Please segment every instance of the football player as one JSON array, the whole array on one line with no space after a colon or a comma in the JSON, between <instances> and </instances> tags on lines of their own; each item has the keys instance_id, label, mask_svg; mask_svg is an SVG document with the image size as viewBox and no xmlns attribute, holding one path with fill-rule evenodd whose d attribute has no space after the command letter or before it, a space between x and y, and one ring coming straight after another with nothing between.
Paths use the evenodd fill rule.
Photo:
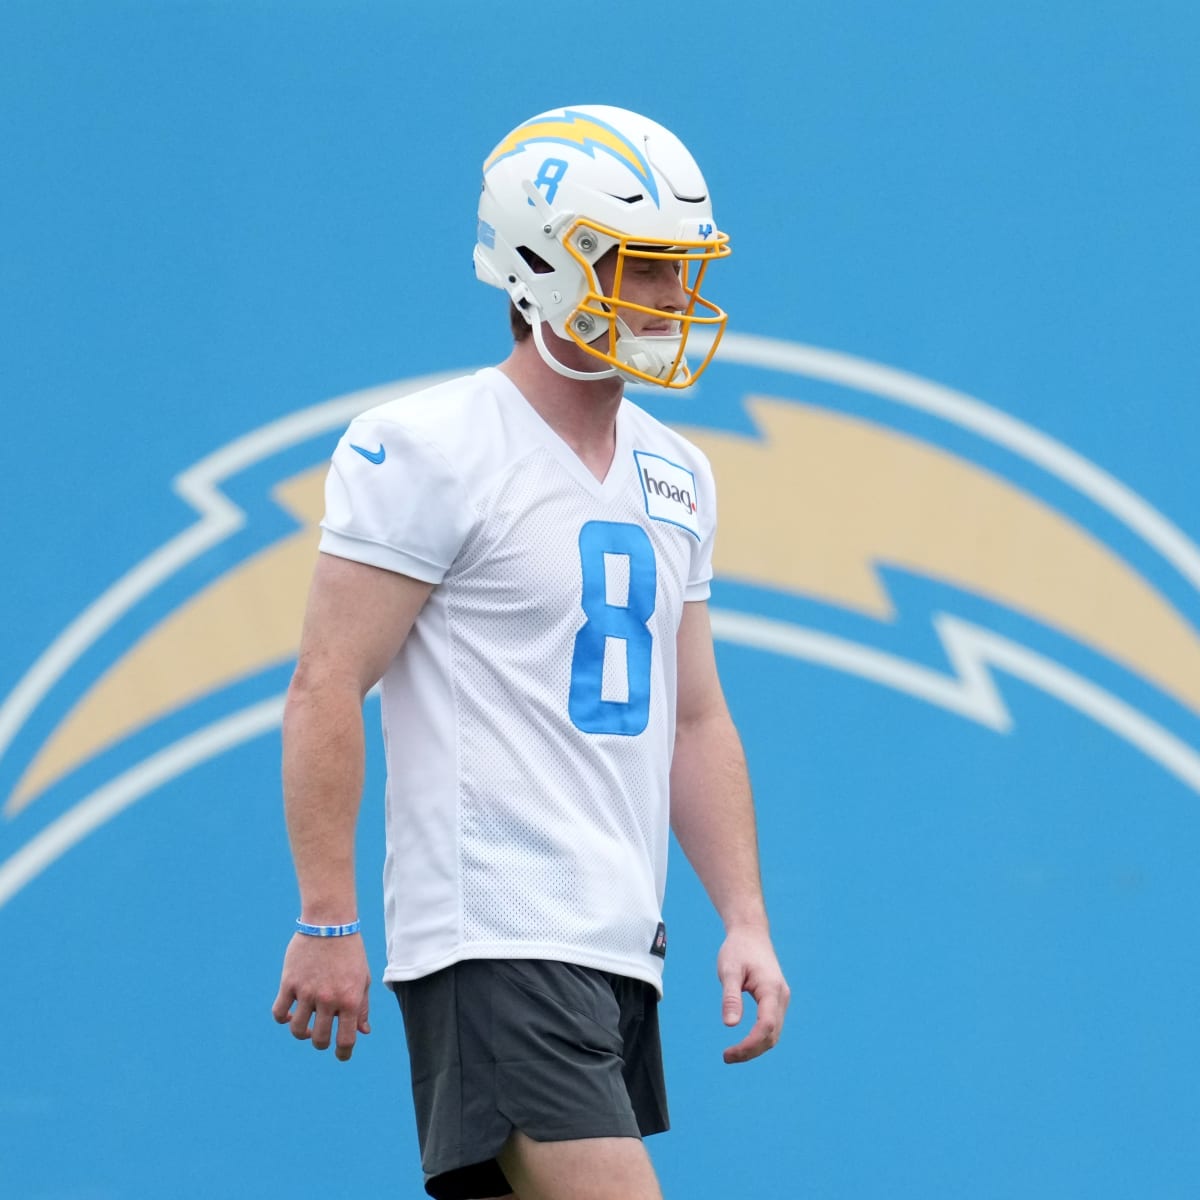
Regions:
<instances>
[{"instance_id":1,"label":"football player","mask_svg":"<svg viewBox=\"0 0 1200 1200\"><path fill-rule=\"evenodd\" d=\"M301 895L300 925L288 947L274 1015L296 1035L347 1060L368 1024L369 971L359 927L353 853L364 760L363 697L379 681L387 763L386 970L404 1015L427 1193L447 1200L515 1195L527 1200L650 1200L662 1196L641 1137L668 1127L657 1014L667 943L662 906L671 827L710 895L727 931L717 958L725 1023L739 1023L745 992L757 1002L753 1028L724 1054L727 1062L748 1061L777 1043L790 996L767 930L746 761L718 680L708 613L717 499L709 465L698 449L625 397L626 384L686 388L710 362L727 316L701 292L711 265L729 254L699 168L680 140L656 122L616 107L576 106L540 114L508 133L484 162L474 261L478 278L507 292L515 346L499 366L385 403L354 420L332 457L320 551L284 722L284 804Z\"/></svg>"}]
</instances>

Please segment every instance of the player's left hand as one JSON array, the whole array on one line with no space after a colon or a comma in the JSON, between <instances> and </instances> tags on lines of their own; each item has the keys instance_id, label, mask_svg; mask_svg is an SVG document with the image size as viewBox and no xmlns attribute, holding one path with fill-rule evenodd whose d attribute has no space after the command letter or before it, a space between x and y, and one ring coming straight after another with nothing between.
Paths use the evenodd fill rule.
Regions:
<instances>
[{"instance_id":1,"label":"player's left hand","mask_svg":"<svg viewBox=\"0 0 1200 1200\"><path fill-rule=\"evenodd\" d=\"M756 1021L746 1037L723 1052L725 1063L745 1062L757 1057L776 1045L781 1034L790 997L790 990L782 972L766 927L731 927L718 955L717 972L723 988L722 1015L725 1026L736 1026L743 1017L743 993L751 994L757 1006Z\"/></svg>"}]
</instances>

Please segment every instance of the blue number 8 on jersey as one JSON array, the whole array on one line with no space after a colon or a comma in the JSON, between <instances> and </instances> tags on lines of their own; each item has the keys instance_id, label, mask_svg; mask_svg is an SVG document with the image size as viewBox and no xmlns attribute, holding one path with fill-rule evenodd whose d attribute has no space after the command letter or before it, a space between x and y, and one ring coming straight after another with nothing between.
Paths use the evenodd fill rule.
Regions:
<instances>
[{"instance_id":1,"label":"blue number 8 on jersey","mask_svg":"<svg viewBox=\"0 0 1200 1200\"><path fill-rule=\"evenodd\" d=\"M581 732L638 735L648 726L653 638L647 623L655 609L657 578L654 549L644 530L634 524L592 521L581 526L579 541L582 575L581 606L587 619L575 638L568 711L572 722ZM624 683L620 680L623 643Z\"/></svg>"}]
</instances>

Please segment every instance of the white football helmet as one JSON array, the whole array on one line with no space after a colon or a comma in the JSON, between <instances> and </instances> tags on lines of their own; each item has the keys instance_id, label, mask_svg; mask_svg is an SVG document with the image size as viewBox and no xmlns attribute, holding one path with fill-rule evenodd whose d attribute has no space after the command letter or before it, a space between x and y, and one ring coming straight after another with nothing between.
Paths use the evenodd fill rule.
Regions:
<instances>
[{"instance_id":1,"label":"white football helmet","mask_svg":"<svg viewBox=\"0 0 1200 1200\"><path fill-rule=\"evenodd\" d=\"M706 184L692 156L674 134L651 120L617 107L586 105L553 110L521 124L497 145L485 162L474 261L478 278L505 291L529 323L540 355L556 371L571 378L594 379L613 375L677 389L691 385L711 361L727 319L725 312L699 294L709 262L729 255L728 236L716 230ZM672 260L687 302L680 311L651 308L621 298L621 279L630 259ZM541 326L542 321L606 365L595 371L578 371L557 360L547 347ZM701 365L690 370L684 355L689 334L696 325L713 328L714 337ZM635 337L624 317L632 311L670 322L671 332ZM606 294L595 271L598 261L615 250L615 270L610 294Z\"/></svg>"}]
</instances>

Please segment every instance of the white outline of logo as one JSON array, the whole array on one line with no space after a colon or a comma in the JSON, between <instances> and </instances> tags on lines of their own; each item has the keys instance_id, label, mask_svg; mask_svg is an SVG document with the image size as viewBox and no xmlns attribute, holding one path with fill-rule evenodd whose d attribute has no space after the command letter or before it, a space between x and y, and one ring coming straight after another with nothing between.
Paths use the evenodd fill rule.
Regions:
<instances>
[{"instance_id":1,"label":"white outline of logo","mask_svg":"<svg viewBox=\"0 0 1200 1200\"><path fill-rule=\"evenodd\" d=\"M892 688L1003 733L1014 725L990 673L994 669L1025 681L1080 712L1132 745L1200 794L1200 751L1115 696L1057 663L991 631L942 613L931 617L957 675L945 675L894 655L812 629L747 613L713 609L711 626L718 639L832 668ZM221 492L222 482L259 461L317 435L344 427L353 416L383 401L464 374L453 370L349 394L283 417L226 445L175 478L173 490L196 509L201 518L135 567L80 614L44 652L0 706L0 758L29 716L79 657L140 600L189 563L242 528L247 515ZM731 332L724 337L718 358L723 362L777 370L856 389L935 416L1012 451L1074 489L1127 526L1200 592L1200 550L1171 522L1125 485L1061 443L968 395L899 370L843 353ZM158 751L78 802L0 864L0 906L78 842L146 795L203 762L280 726L284 696L277 695L228 715Z\"/></svg>"}]
</instances>

